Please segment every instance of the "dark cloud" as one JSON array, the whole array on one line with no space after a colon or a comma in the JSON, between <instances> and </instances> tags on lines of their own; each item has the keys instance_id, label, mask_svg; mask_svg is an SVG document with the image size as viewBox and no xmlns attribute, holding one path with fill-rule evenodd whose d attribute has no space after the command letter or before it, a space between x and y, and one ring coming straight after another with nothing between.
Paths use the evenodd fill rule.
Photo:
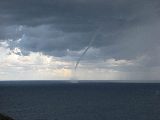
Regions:
<instances>
[{"instance_id":1,"label":"dark cloud","mask_svg":"<svg viewBox=\"0 0 160 120\"><path fill-rule=\"evenodd\" d=\"M89 25L105 23L106 24L114 24L115 26L120 25L126 24L134 22L139 21L145 17L147 18L148 14L147 12L143 13L143 17L141 13L144 10L150 9L150 7L155 7L155 4L159 3L159 2L155 0L149 1L151 0L144 0L140 1L136 0L114 0L116 1L108 0L87 0L83 1L77 0L40 0L42 1L34 0L12 0L14 1L6 0L1 0L0 4L1 24L20 24L33 26L37 25L46 24L54 24L58 27L66 28L70 29L70 26L75 26L76 24L78 28L87 25L88 30Z\"/></svg>"},{"instance_id":2,"label":"dark cloud","mask_svg":"<svg viewBox=\"0 0 160 120\"><path fill-rule=\"evenodd\" d=\"M0 0L0 40L6 40L11 39L15 42L18 39L22 39L14 45L11 41L10 47L18 46L26 51L44 52L43 53L56 56L64 56L68 54L67 50L79 51L85 48L95 33L97 29L100 29L100 33L96 35L96 39L92 45L93 48L99 49L99 57L109 57L117 59L133 59L139 56L147 54L151 56L152 51L156 51L159 44L159 40L160 36L158 32L156 32L160 30L159 22L160 2L157 0L90 0L25 0Z\"/></svg>"}]
</instances>

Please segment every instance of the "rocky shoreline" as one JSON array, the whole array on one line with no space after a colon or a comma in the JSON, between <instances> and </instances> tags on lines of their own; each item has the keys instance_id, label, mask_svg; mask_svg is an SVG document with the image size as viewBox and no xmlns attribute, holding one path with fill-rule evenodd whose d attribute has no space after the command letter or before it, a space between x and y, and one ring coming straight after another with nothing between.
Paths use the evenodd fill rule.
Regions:
<instances>
[{"instance_id":1,"label":"rocky shoreline","mask_svg":"<svg viewBox=\"0 0 160 120\"><path fill-rule=\"evenodd\" d=\"M8 116L4 115L0 113L0 120L14 120L14 119Z\"/></svg>"}]
</instances>

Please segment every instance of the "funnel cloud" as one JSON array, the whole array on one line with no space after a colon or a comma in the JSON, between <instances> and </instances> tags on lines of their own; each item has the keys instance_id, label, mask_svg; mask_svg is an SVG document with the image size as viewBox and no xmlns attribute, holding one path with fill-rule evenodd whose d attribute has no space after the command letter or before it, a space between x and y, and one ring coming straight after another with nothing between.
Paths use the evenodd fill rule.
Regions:
<instances>
[{"instance_id":1,"label":"funnel cloud","mask_svg":"<svg viewBox=\"0 0 160 120\"><path fill-rule=\"evenodd\" d=\"M73 77L76 70L79 69L76 73L77 79L92 79L117 80L121 79L142 80L160 80L160 66L160 33L159 35L160 27L160 0L84 0L37 0L16 0L12 1L6 0L0 0L0 54L0 80L17 79L63 79L69 79Z\"/></svg>"}]
</instances>

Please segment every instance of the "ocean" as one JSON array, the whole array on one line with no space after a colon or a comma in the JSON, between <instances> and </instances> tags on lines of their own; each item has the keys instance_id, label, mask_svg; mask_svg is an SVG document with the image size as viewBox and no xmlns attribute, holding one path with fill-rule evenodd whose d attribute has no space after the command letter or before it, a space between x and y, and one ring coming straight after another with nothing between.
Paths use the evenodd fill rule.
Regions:
<instances>
[{"instance_id":1,"label":"ocean","mask_svg":"<svg viewBox=\"0 0 160 120\"><path fill-rule=\"evenodd\" d=\"M160 83L128 83L122 82L123 83L100 82L53 82L49 81L37 82L15 82L0 82L0 113L5 114L17 120L160 120Z\"/></svg>"}]
</instances>

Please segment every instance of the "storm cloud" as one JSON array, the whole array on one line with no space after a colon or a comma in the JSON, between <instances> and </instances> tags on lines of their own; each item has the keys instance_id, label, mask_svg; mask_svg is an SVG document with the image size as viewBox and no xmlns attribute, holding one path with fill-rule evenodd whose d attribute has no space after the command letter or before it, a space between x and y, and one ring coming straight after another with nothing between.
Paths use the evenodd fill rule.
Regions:
<instances>
[{"instance_id":1,"label":"storm cloud","mask_svg":"<svg viewBox=\"0 0 160 120\"><path fill-rule=\"evenodd\" d=\"M56 57L60 57L64 59L77 60L78 58L90 42L96 31L100 28L100 32L95 36L95 39L91 46L91 48L85 56L85 60L89 62L94 62L94 60L98 61L110 59L121 60L129 60L138 61L140 65L144 66L144 69L160 65L160 57L159 53L160 49L159 44L160 46L160 33L159 35L160 27L160 0L66 0L11 0L0 0L0 42L7 42L8 48L13 49L17 47L21 49L22 52L25 56L31 52L42 52L43 54ZM144 62L141 58L145 58ZM137 60L141 59L141 61ZM140 70L143 68L139 68Z\"/></svg>"}]
</instances>

